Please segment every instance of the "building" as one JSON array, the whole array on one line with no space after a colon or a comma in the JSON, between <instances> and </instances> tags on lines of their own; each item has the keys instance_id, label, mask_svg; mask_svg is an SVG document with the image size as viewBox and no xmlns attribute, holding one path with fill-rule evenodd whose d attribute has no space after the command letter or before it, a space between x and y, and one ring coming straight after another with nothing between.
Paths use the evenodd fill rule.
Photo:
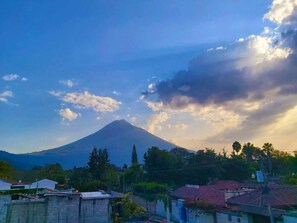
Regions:
<instances>
[{"instance_id":1,"label":"building","mask_svg":"<svg viewBox=\"0 0 297 223\"><path fill-rule=\"evenodd\" d=\"M276 223L277 222L283 222L290 221L287 219L291 219L295 216L289 216L291 213L286 211L291 210L296 210L297 206L297 186L281 185L270 185L265 193L264 188L260 187L249 193L228 199L227 203L229 207L235 210L240 213L248 214L251 221L249 222L258 223L266 223L270 222L269 204L271 208L271 213Z\"/></svg>"},{"instance_id":2,"label":"building","mask_svg":"<svg viewBox=\"0 0 297 223\"><path fill-rule=\"evenodd\" d=\"M109 201L114 197L102 191L97 192L83 193L64 193L58 192L46 194L42 196L26 196L28 195L19 196L15 201L13 196L7 195L0 196L0 222L13 223L39 223L43 222L52 223L96 223L106 223L110 222L110 214Z\"/></svg>"},{"instance_id":3,"label":"building","mask_svg":"<svg viewBox=\"0 0 297 223\"><path fill-rule=\"evenodd\" d=\"M40 188L47 189L55 189L57 184L58 184L58 182L51 180L47 179L43 179L38 181L37 181L31 184L30 187L32 189Z\"/></svg>"},{"instance_id":4,"label":"building","mask_svg":"<svg viewBox=\"0 0 297 223\"><path fill-rule=\"evenodd\" d=\"M187 185L178 189L171 193L172 201L172 211L171 216L173 221L178 221L182 218L185 218L187 222L192 223L203 222L207 223L224 222L223 220L225 217L226 212L228 212L227 218L229 223L230 221L231 223L233 214L236 218L236 222L246 222L247 217L245 214L240 216L239 217L238 213L228 209L226 202L229 198L250 192L250 191L254 189L248 187L244 184L234 181L218 181L207 186L191 185ZM184 210L184 215L186 216L181 216L183 208ZM231 215L231 221L230 220Z\"/></svg>"},{"instance_id":5,"label":"building","mask_svg":"<svg viewBox=\"0 0 297 223\"><path fill-rule=\"evenodd\" d=\"M9 190L11 188L12 184L8 182L4 181L6 180L0 179L0 190Z\"/></svg>"}]
</instances>

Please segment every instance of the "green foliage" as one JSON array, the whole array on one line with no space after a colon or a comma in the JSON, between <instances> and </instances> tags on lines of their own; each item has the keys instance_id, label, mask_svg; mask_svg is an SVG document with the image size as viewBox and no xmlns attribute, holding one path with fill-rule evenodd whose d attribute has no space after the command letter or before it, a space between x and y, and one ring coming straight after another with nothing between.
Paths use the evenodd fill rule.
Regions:
<instances>
[{"instance_id":1,"label":"green foliage","mask_svg":"<svg viewBox=\"0 0 297 223\"><path fill-rule=\"evenodd\" d=\"M145 153L144 158L144 168L147 172L148 180L151 181L155 182L172 184L177 181L180 178L181 174L180 170L178 169L182 167L182 159L181 157L169 152L165 150L160 150L160 149L156 147L151 147L153 148L148 149L147 153Z\"/></svg>"},{"instance_id":2,"label":"green foliage","mask_svg":"<svg viewBox=\"0 0 297 223\"><path fill-rule=\"evenodd\" d=\"M66 181L66 176L64 171L61 165L57 163L56 164L52 164L46 165L42 168L40 170L38 175L38 179L43 179L45 178L50 179L56 181L60 184L64 184Z\"/></svg>"},{"instance_id":3,"label":"green foliage","mask_svg":"<svg viewBox=\"0 0 297 223\"><path fill-rule=\"evenodd\" d=\"M138 219L142 218L146 216L146 212L144 208L142 207L137 206L135 202L134 203L132 199L131 198L132 193L128 193L124 195L124 197L122 201L122 211L121 215L124 221L125 220Z\"/></svg>"},{"instance_id":4,"label":"green foliage","mask_svg":"<svg viewBox=\"0 0 297 223\"><path fill-rule=\"evenodd\" d=\"M138 193L155 194L165 194L167 193L169 189L166 185L162 184L155 183L151 182L145 183L147 182L141 182L143 183L133 184L132 186L133 190Z\"/></svg>"},{"instance_id":5,"label":"green foliage","mask_svg":"<svg viewBox=\"0 0 297 223\"><path fill-rule=\"evenodd\" d=\"M100 149L98 150L94 147L93 151L91 152L88 164L90 173L93 177L94 180L101 180L105 172L110 165L109 155L106 149Z\"/></svg>"},{"instance_id":6,"label":"green foliage","mask_svg":"<svg viewBox=\"0 0 297 223\"><path fill-rule=\"evenodd\" d=\"M81 167L77 168L75 166L72 170L68 171L69 181L69 185L77 189L84 187L82 186L88 182L92 181L92 178L88 168L86 167Z\"/></svg>"},{"instance_id":7,"label":"green foliage","mask_svg":"<svg viewBox=\"0 0 297 223\"><path fill-rule=\"evenodd\" d=\"M13 168L8 162L4 161L0 161L0 178L5 179L13 179L15 175L15 172Z\"/></svg>"},{"instance_id":8,"label":"green foliage","mask_svg":"<svg viewBox=\"0 0 297 223\"><path fill-rule=\"evenodd\" d=\"M78 188L77 189L82 192L88 192L97 191L101 190L108 191L109 188L108 187L104 182L100 181L90 181L92 182L87 182L83 184Z\"/></svg>"},{"instance_id":9,"label":"green foliage","mask_svg":"<svg viewBox=\"0 0 297 223\"><path fill-rule=\"evenodd\" d=\"M135 164L125 170L124 173L125 184L128 185L130 185L134 183L138 183L144 181L145 177L144 171L140 164Z\"/></svg>"},{"instance_id":10,"label":"green foliage","mask_svg":"<svg viewBox=\"0 0 297 223\"><path fill-rule=\"evenodd\" d=\"M284 181L286 184L297 185L297 176L295 175L289 175L291 176L287 176Z\"/></svg>"}]
</instances>

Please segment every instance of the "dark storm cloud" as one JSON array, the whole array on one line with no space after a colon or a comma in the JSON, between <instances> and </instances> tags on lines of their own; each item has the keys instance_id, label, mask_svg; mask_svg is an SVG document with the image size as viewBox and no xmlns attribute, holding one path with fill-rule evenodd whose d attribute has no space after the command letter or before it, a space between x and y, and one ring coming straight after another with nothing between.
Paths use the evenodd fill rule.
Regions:
<instances>
[{"instance_id":1,"label":"dark storm cloud","mask_svg":"<svg viewBox=\"0 0 297 223\"><path fill-rule=\"evenodd\" d=\"M227 102L239 99L251 99L255 100L263 98L266 91L277 87L281 88L280 94L288 93L292 94L297 85L297 57L296 53L297 45L297 34L296 30L289 30L281 34L282 47L290 48L292 52L289 58L264 61L262 64L249 64L242 67L238 66L239 63L244 62L255 55L244 52L250 50L248 47L248 40L244 43L236 43L226 50L216 50L205 54L193 60L189 63L188 70L177 72L172 79L162 81L156 84L155 92L158 96L159 100L168 105L176 108L185 106L189 103L202 104L223 104ZM177 99L184 96L187 97L187 100L179 100ZM144 95L149 95L149 92L144 92Z\"/></svg>"}]
</instances>

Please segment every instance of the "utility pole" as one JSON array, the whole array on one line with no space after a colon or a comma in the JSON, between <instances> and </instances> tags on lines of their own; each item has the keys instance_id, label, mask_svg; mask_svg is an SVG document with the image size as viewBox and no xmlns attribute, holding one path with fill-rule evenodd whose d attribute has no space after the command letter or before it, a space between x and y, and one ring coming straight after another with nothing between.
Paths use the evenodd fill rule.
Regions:
<instances>
[{"instance_id":1,"label":"utility pole","mask_svg":"<svg viewBox=\"0 0 297 223\"><path fill-rule=\"evenodd\" d=\"M264 187L262 189L262 193L266 198L267 202L267 206L270 219L270 221L271 223L275 223L274 220L272 213L271 207L269 199L269 192L270 190L268 185L269 183L268 175L265 172L263 158L262 156L260 157L261 161L261 170L264 177ZM269 156L267 158L268 160L270 174L272 171L272 169L271 160Z\"/></svg>"}]
</instances>

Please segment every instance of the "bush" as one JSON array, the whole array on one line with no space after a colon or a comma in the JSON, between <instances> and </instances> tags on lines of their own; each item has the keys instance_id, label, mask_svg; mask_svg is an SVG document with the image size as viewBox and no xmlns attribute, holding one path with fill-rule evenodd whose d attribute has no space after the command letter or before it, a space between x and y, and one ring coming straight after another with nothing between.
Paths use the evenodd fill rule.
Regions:
<instances>
[{"instance_id":1,"label":"bush","mask_svg":"<svg viewBox=\"0 0 297 223\"><path fill-rule=\"evenodd\" d=\"M163 194L167 193L168 189L169 188L165 185L156 183L146 183L142 182L144 183L133 184L132 186L133 190L137 193L154 194Z\"/></svg>"}]
</instances>

